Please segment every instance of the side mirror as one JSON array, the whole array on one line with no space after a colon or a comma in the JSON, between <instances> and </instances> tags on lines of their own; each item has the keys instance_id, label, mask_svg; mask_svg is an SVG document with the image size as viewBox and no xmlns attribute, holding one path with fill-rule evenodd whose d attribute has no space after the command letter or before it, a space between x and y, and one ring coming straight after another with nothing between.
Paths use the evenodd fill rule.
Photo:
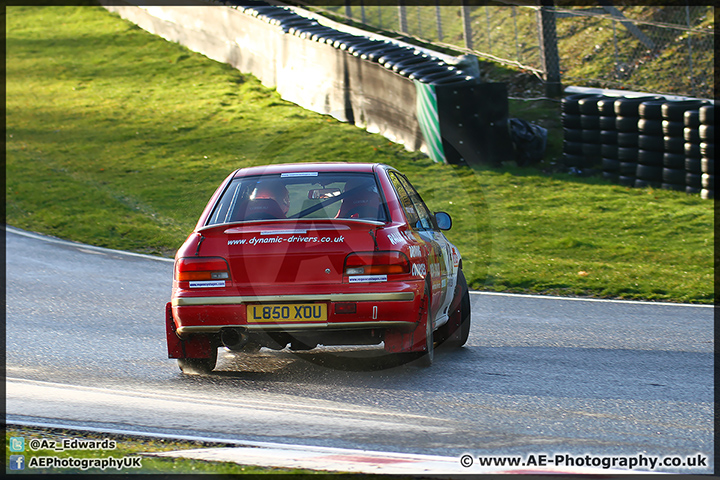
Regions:
<instances>
[{"instance_id":1,"label":"side mirror","mask_svg":"<svg viewBox=\"0 0 720 480\"><path fill-rule=\"evenodd\" d=\"M451 229L452 225L452 220L449 214L445 212L435 212L435 217L437 225L440 230L446 231Z\"/></svg>"}]
</instances>

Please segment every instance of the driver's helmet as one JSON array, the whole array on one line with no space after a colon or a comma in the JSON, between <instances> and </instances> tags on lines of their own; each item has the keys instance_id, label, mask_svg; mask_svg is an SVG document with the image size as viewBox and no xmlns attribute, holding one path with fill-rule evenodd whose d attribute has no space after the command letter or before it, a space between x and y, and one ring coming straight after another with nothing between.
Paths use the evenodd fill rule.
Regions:
<instances>
[{"instance_id":1,"label":"driver's helmet","mask_svg":"<svg viewBox=\"0 0 720 480\"><path fill-rule=\"evenodd\" d=\"M267 199L276 201L285 216L289 209L290 204L289 199L289 193L286 187L280 182L263 182L259 184L251 194L249 198L251 201Z\"/></svg>"}]
</instances>

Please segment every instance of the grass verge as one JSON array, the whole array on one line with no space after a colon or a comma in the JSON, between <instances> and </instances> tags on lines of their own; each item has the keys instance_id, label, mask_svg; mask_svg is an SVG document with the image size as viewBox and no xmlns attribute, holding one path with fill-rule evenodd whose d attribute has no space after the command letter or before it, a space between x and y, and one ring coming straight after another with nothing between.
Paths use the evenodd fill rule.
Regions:
<instances>
[{"instance_id":1,"label":"grass verge","mask_svg":"<svg viewBox=\"0 0 720 480\"><path fill-rule=\"evenodd\" d=\"M387 162L408 175L433 210L445 210L455 218L448 236L463 254L466 277L472 289L703 303L714 301L713 266L714 232L713 203L681 192L620 187L596 178L579 178L540 169L467 167L435 164L420 153L408 152L384 138L283 101L275 90L263 87L256 78L154 36L96 6L30 7L10 6L6 15L6 223L17 227L100 246L171 257L192 228L212 192L231 170L242 166L305 161ZM511 101L511 114L549 128L548 164L559 156L562 140L558 103Z\"/></svg>"}]
</instances>

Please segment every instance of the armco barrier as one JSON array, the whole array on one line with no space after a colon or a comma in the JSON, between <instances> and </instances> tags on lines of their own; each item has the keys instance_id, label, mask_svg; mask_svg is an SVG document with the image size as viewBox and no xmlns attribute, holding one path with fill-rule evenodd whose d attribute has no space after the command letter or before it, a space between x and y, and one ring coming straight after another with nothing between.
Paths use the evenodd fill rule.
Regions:
<instances>
[{"instance_id":1,"label":"armco barrier","mask_svg":"<svg viewBox=\"0 0 720 480\"><path fill-rule=\"evenodd\" d=\"M244 2L244 6L212 3L179 6L113 1L102 4L106 9L167 40L179 43L214 60L229 64L243 72L254 74L266 87L274 87L283 98L311 110L380 134L412 151L420 150L436 161L452 163L498 163L513 156L507 121L507 94L504 84L483 84L461 67L462 60L340 25L291 7L272 6L259 1Z\"/></svg>"}]
</instances>

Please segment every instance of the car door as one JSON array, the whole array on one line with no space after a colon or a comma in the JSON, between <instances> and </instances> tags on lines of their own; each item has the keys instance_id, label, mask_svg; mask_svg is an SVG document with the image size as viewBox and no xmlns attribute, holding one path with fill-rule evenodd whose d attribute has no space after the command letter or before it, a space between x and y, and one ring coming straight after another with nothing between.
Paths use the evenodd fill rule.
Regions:
<instances>
[{"instance_id":1,"label":"car door","mask_svg":"<svg viewBox=\"0 0 720 480\"><path fill-rule=\"evenodd\" d=\"M437 322L434 328L444 323L454 289L454 281L451 281L452 273L452 251L447 240L437 227L434 217L429 210L418 193L406 177L396 172L391 172L391 179L400 197L411 228L429 247L427 258L429 275L430 273L433 292L433 309L437 312L435 316Z\"/></svg>"}]
</instances>

